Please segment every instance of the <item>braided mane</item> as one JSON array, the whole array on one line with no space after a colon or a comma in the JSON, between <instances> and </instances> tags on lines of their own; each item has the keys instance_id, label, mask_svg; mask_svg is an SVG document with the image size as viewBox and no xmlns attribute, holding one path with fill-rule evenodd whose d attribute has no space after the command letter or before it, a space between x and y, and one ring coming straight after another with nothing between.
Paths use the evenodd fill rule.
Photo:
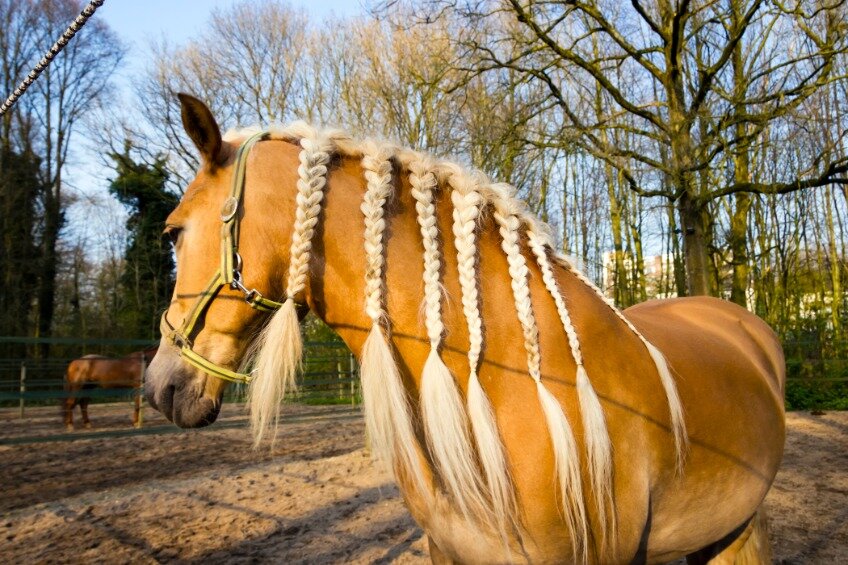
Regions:
<instances>
[{"instance_id":1,"label":"braided mane","mask_svg":"<svg viewBox=\"0 0 848 565\"><path fill-rule=\"evenodd\" d=\"M286 305L274 315L264 331L248 404L257 442L267 426L275 427L282 397L294 384L302 350L293 300L306 288L314 227L319 219L330 154L360 159L367 185L362 205L366 267L364 310L373 323L360 358L365 418L374 453L394 469L401 469L427 497L429 493L413 427L412 410L386 335L391 323L384 309L383 271L385 260L385 205L395 188L392 161L398 164L402 175L408 175L422 241L424 295L422 299L430 351L421 376L420 402L424 432L439 484L457 509L468 521L501 533L521 529L518 508L491 404L476 375L484 340L478 288L477 233L479 216L490 209L501 237L501 246L508 263L516 315L522 329L529 377L534 381L551 440L562 512L573 543L575 562L588 560L588 520L581 476L580 455L568 417L542 380L539 330L530 300L529 269L520 245L524 233L548 293L553 299L577 368L575 377L586 448L585 460L592 500L601 526L599 555L603 555L615 536L615 514L612 505L612 451L604 411L585 368L578 334L553 273L554 264L569 270L604 302L642 342L655 364L668 401L679 467L685 454L686 434L679 394L664 357L581 271L555 252L549 228L529 212L510 185L492 183L484 174L413 151L371 141L358 141L338 130L318 130L302 122L270 130L270 138L289 141L301 147L296 214L294 220ZM441 358L440 349L445 328L441 318L442 262L434 197L441 189L453 204L453 234L457 255L462 308L469 332L468 357L470 367L467 398L463 399L454 377ZM236 141L252 131L229 132L225 138Z\"/></svg>"}]
</instances>

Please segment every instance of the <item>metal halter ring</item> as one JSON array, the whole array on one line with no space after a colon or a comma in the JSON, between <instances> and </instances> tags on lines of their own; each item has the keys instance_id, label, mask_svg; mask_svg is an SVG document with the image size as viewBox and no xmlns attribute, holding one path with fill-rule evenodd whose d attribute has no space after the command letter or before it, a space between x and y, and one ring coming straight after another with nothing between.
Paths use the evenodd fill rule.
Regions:
<instances>
[{"instance_id":1,"label":"metal halter ring","mask_svg":"<svg viewBox=\"0 0 848 565\"><path fill-rule=\"evenodd\" d=\"M230 288L234 290L240 289L244 289L242 282L242 277L241 270L243 266L243 260L240 254L236 250L233 254L232 281L230 284Z\"/></svg>"},{"instance_id":2,"label":"metal halter ring","mask_svg":"<svg viewBox=\"0 0 848 565\"><path fill-rule=\"evenodd\" d=\"M232 282L229 284L231 289L240 291L245 295L244 300L249 303L258 295L258 291L255 289L249 289L244 285L241 270L243 264L243 260L239 253L235 251L234 256L234 264L232 278Z\"/></svg>"}]
</instances>

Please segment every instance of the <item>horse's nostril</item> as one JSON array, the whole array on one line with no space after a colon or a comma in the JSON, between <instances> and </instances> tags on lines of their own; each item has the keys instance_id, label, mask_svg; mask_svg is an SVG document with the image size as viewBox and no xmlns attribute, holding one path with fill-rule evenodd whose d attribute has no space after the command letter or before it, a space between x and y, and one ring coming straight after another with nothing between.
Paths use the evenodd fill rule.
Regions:
<instances>
[{"instance_id":1,"label":"horse's nostril","mask_svg":"<svg viewBox=\"0 0 848 565\"><path fill-rule=\"evenodd\" d=\"M158 410L170 420L173 421L174 398L175 394L175 386L171 385L167 385L158 389L154 395L155 401L151 403Z\"/></svg>"},{"instance_id":2,"label":"horse's nostril","mask_svg":"<svg viewBox=\"0 0 848 565\"><path fill-rule=\"evenodd\" d=\"M159 410L159 403L157 397L157 388L154 381L151 379L146 379L144 383L144 392L145 398L147 402L150 406L156 410Z\"/></svg>"}]
</instances>

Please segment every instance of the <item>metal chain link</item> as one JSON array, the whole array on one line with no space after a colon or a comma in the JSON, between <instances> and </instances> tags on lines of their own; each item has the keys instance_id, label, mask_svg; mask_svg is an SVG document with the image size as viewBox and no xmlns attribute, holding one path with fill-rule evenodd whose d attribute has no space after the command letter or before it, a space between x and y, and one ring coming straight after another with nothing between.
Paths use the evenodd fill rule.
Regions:
<instances>
[{"instance_id":1,"label":"metal chain link","mask_svg":"<svg viewBox=\"0 0 848 565\"><path fill-rule=\"evenodd\" d=\"M2 116L14 105L17 100L47 67L56 55L61 52L66 45L83 26L94 13L106 0L92 0L82 11L62 35L3 104L0 108L0 116Z\"/></svg>"}]
</instances>

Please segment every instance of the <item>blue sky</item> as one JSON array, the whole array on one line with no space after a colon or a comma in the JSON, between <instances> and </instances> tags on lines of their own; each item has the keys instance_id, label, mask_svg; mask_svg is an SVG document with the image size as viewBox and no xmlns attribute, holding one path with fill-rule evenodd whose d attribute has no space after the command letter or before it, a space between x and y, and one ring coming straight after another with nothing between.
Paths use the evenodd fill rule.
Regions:
<instances>
[{"instance_id":1,"label":"blue sky","mask_svg":"<svg viewBox=\"0 0 848 565\"><path fill-rule=\"evenodd\" d=\"M142 73L148 66L150 43L165 38L173 45L183 44L202 33L213 10L227 8L239 0L107 0L93 17L104 22L114 31L128 49L127 57L118 72L116 83L125 102L132 103L129 79ZM97 255L101 241L95 233L105 228L94 222L123 223L124 213L119 204L108 196L107 187L113 172L102 165L102 157L91 153L90 144L77 138L78 149L69 161L68 188L83 198L80 203L70 209L65 232L69 238L91 238L91 246ZM360 0L288 0L289 5L302 8L310 17L319 20L329 16L342 17L359 15L365 11ZM100 202L95 212L91 207L92 198Z\"/></svg>"},{"instance_id":2,"label":"blue sky","mask_svg":"<svg viewBox=\"0 0 848 565\"><path fill-rule=\"evenodd\" d=\"M163 35L176 42L182 42L203 30L209 15L214 9L225 8L238 2L234 0L107 0L94 17L104 21L123 38L143 47L147 40ZM309 14L317 18L322 18L329 15L343 16L361 13L363 9L359 0L288 0L289 5L302 8Z\"/></svg>"},{"instance_id":3,"label":"blue sky","mask_svg":"<svg viewBox=\"0 0 848 565\"><path fill-rule=\"evenodd\" d=\"M180 44L200 34L204 29L212 11L225 8L239 2L235 0L107 0L94 17L103 21L113 30L130 49L122 76L145 69L149 43L165 37L171 43ZM340 17L356 15L365 12L360 0L288 0L289 5L302 8L309 16L320 20L331 15Z\"/></svg>"}]
</instances>

